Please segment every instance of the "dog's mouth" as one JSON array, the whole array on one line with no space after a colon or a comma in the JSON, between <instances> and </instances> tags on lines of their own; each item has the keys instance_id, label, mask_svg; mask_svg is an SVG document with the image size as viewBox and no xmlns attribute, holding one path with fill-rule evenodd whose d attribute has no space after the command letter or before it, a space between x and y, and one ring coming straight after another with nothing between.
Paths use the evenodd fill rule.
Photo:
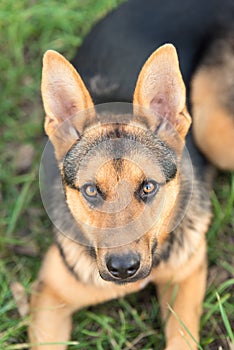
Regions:
<instances>
[{"instance_id":1,"label":"dog's mouth","mask_svg":"<svg viewBox=\"0 0 234 350\"><path fill-rule=\"evenodd\" d=\"M115 284L122 285L129 283L137 282L137 281L145 279L150 273L151 272L151 268L147 269L142 270L138 273L131 277L124 278L120 278L112 276L108 273L105 271L99 271L99 273L102 279L109 282L114 282Z\"/></svg>"}]
</instances>

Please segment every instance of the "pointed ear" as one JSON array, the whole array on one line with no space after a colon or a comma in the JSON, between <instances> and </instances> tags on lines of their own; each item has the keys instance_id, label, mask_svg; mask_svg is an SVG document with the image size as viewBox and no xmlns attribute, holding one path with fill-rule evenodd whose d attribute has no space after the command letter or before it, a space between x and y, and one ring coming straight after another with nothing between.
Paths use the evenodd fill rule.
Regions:
<instances>
[{"instance_id":1,"label":"pointed ear","mask_svg":"<svg viewBox=\"0 0 234 350\"><path fill-rule=\"evenodd\" d=\"M54 146L57 159L60 160L65 153L78 138L79 131L76 122L70 118L75 116L80 112L94 107L92 100L81 78L73 66L61 55L55 51L50 50L45 53L43 60L42 81L41 88L44 107L46 113L45 124L44 124L46 132Z\"/></svg>"},{"instance_id":2,"label":"pointed ear","mask_svg":"<svg viewBox=\"0 0 234 350\"><path fill-rule=\"evenodd\" d=\"M186 92L184 83L181 74L177 55L175 47L170 44L166 44L158 49L148 58L141 71L138 78L135 90L133 103L140 108L143 107L144 111L151 111L154 115L165 118L170 122L181 138L184 138L188 130L191 123L191 119L186 109Z\"/></svg>"}]
</instances>

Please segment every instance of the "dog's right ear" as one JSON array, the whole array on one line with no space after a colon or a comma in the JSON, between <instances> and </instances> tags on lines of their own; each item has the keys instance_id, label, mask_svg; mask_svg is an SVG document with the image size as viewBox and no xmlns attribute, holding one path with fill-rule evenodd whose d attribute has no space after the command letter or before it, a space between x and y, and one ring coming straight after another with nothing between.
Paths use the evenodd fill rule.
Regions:
<instances>
[{"instance_id":1,"label":"dog's right ear","mask_svg":"<svg viewBox=\"0 0 234 350\"><path fill-rule=\"evenodd\" d=\"M74 142L78 139L80 130L78 130L77 125L72 119L75 116L82 111L93 110L94 105L90 96L81 78L73 66L61 55L55 51L50 50L45 53L43 60L42 81L41 89L44 108L46 113L45 124L44 124L46 132L54 146L56 157L59 161L69 149Z\"/></svg>"}]
</instances>

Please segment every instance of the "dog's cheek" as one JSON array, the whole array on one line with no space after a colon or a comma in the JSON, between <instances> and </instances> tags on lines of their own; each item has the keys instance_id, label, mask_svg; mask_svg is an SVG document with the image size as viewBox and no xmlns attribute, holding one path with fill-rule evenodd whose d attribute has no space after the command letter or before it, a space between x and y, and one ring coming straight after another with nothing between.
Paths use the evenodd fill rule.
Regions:
<instances>
[{"instance_id":1,"label":"dog's cheek","mask_svg":"<svg viewBox=\"0 0 234 350\"><path fill-rule=\"evenodd\" d=\"M160 217L158 221L157 228L157 233L158 245L160 246L167 238L171 229L174 218L175 212L176 214L176 209L178 204L179 184L178 178L176 176L176 178L167 184L165 185L164 202Z\"/></svg>"},{"instance_id":2,"label":"dog's cheek","mask_svg":"<svg viewBox=\"0 0 234 350\"><path fill-rule=\"evenodd\" d=\"M92 210L88 208L82 195L78 190L72 189L67 186L66 187L66 201L68 206L76 221L81 224L85 224L89 225L92 224Z\"/></svg>"}]
</instances>

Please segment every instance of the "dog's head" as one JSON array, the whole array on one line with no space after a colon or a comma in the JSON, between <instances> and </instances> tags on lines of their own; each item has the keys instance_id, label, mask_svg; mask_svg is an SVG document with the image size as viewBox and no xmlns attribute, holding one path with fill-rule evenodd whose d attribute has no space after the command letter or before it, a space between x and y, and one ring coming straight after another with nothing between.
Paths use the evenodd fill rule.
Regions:
<instances>
[{"instance_id":1,"label":"dog's head","mask_svg":"<svg viewBox=\"0 0 234 350\"><path fill-rule=\"evenodd\" d=\"M147 276L151 269L154 259L162 244L167 239L171 222L177 205L180 183L178 167L183 148L183 142L191 122L185 106L185 88L181 75L175 48L171 45L164 45L152 54L141 70L136 86L133 101L135 119L128 122L119 114L109 123L100 121L96 122L96 112L90 95L77 72L65 58L53 51L48 51L44 57L42 81L42 95L46 113L45 130L54 146L55 152L61 171L67 204L74 218L91 246L96 259L99 272L103 279L119 283L131 282Z\"/></svg>"}]
</instances>

